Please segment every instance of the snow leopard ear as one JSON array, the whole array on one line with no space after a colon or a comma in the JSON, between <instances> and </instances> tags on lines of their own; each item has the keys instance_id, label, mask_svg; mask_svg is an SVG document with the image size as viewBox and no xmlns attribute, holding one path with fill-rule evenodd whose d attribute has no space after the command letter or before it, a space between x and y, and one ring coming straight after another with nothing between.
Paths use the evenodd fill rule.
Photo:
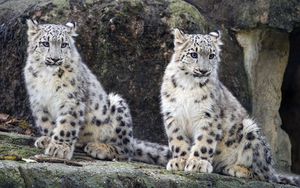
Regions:
<instances>
[{"instance_id":1,"label":"snow leopard ear","mask_svg":"<svg viewBox=\"0 0 300 188\"><path fill-rule=\"evenodd\" d=\"M69 22L67 23L66 24L67 28L68 26L69 31L68 32L71 36L75 37L79 35L76 33L76 31L77 27L75 22Z\"/></svg>"},{"instance_id":2,"label":"snow leopard ear","mask_svg":"<svg viewBox=\"0 0 300 188\"><path fill-rule=\"evenodd\" d=\"M176 28L173 30L174 40L174 46L177 47L183 44L186 40L184 32Z\"/></svg>"},{"instance_id":3,"label":"snow leopard ear","mask_svg":"<svg viewBox=\"0 0 300 188\"><path fill-rule=\"evenodd\" d=\"M219 45L223 45L222 41L221 40L221 33L218 29L217 31L210 32L209 34L211 38L213 41L214 42L218 45L221 46Z\"/></svg>"},{"instance_id":4,"label":"snow leopard ear","mask_svg":"<svg viewBox=\"0 0 300 188\"><path fill-rule=\"evenodd\" d=\"M28 27L27 34L29 37L30 37L36 34L39 30L39 25L37 21L36 20L28 19L26 21Z\"/></svg>"}]
</instances>

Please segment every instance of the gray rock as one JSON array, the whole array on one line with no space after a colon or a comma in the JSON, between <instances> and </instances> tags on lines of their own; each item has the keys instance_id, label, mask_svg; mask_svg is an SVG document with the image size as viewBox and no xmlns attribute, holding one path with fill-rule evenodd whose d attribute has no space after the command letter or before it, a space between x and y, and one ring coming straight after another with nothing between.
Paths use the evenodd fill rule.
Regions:
<instances>
[{"instance_id":1,"label":"gray rock","mask_svg":"<svg viewBox=\"0 0 300 188\"><path fill-rule=\"evenodd\" d=\"M237 39L244 50L244 61L245 67L248 77L252 100L253 116L257 121L265 134L272 148L273 153L277 162L277 166L282 169L288 169L291 165L291 144L288 136L280 127L282 123L279 113L281 98L281 86L283 81L283 77L288 60L289 48L288 34L286 33L270 29L254 29L256 30L241 31L237 33Z\"/></svg>"},{"instance_id":2,"label":"gray rock","mask_svg":"<svg viewBox=\"0 0 300 188\"><path fill-rule=\"evenodd\" d=\"M160 167L132 162L106 162L102 161L94 162L82 162L83 167L73 167L62 164L46 163L34 163L26 164L18 162L6 161L0 163L0 187L102 187L113 188L132 187L147 188L153 187L160 188L199 187L231 188L229 187L240 188L244 187L253 188L261 187L268 188L288 188L294 186L274 184L252 180L237 178L215 174L175 172L170 172Z\"/></svg>"}]
</instances>

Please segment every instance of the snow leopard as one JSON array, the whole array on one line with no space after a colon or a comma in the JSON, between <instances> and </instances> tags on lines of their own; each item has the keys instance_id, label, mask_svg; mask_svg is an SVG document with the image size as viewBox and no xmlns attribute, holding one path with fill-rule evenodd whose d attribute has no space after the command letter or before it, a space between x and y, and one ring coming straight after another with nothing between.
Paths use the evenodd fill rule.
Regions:
<instances>
[{"instance_id":1,"label":"snow leopard","mask_svg":"<svg viewBox=\"0 0 300 188\"><path fill-rule=\"evenodd\" d=\"M28 28L27 32L29 44L27 50L28 55L24 72L25 81L30 103L32 113L35 124L40 131L41 135L35 142L35 146L44 149L46 155L53 157L65 159L71 159L74 152L75 145L82 145L85 152L92 157L103 160L135 160L153 164L165 165L171 155L167 146L157 144L139 140L133 137L132 119L127 102L120 95L113 93L107 94L95 75L91 71L83 61L76 47L74 38L78 35L76 32L77 24L68 22L66 25L50 24L40 24L34 20L27 20L27 24Z\"/></svg>"},{"instance_id":2,"label":"snow leopard","mask_svg":"<svg viewBox=\"0 0 300 188\"><path fill-rule=\"evenodd\" d=\"M218 69L220 60L221 45L223 45L220 32L212 32L208 34L186 34L178 29L174 29L174 52L170 62L167 66L164 74L161 89L161 112L163 116L164 126L168 137L169 147L172 153L172 157L166 166L167 170L179 170L210 173L215 172L227 175L246 178L252 178L271 182L284 183L300 186L300 179L297 177L292 177L280 175L273 169L273 160L269 144L256 122L250 117L245 109L227 88L223 85L218 76Z\"/></svg>"}]
</instances>

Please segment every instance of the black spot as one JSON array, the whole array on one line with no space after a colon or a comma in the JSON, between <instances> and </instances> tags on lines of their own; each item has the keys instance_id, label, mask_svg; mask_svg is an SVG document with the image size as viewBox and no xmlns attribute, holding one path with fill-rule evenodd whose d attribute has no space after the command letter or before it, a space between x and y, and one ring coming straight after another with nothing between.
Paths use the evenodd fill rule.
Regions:
<instances>
[{"instance_id":1,"label":"black spot","mask_svg":"<svg viewBox=\"0 0 300 188\"><path fill-rule=\"evenodd\" d=\"M107 112L107 106L105 105L104 104L102 113L104 116Z\"/></svg>"},{"instance_id":2,"label":"black spot","mask_svg":"<svg viewBox=\"0 0 300 188\"><path fill-rule=\"evenodd\" d=\"M79 112L80 117L81 116L83 116L83 111L81 109Z\"/></svg>"},{"instance_id":3,"label":"black spot","mask_svg":"<svg viewBox=\"0 0 300 188\"><path fill-rule=\"evenodd\" d=\"M58 140L58 136L54 136L54 139L57 140Z\"/></svg>"},{"instance_id":4,"label":"black spot","mask_svg":"<svg viewBox=\"0 0 300 188\"><path fill-rule=\"evenodd\" d=\"M123 107L121 107L117 109L118 113L123 113L124 112Z\"/></svg>"},{"instance_id":5,"label":"black spot","mask_svg":"<svg viewBox=\"0 0 300 188\"><path fill-rule=\"evenodd\" d=\"M224 118L224 111L225 110L221 109L220 114L220 118Z\"/></svg>"},{"instance_id":6,"label":"black spot","mask_svg":"<svg viewBox=\"0 0 300 188\"><path fill-rule=\"evenodd\" d=\"M64 124L66 121L66 119L61 119L60 122L60 124Z\"/></svg>"},{"instance_id":7,"label":"black spot","mask_svg":"<svg viewBox=\"0 0 300 188\"><path fill-rule=\"evenodd\" d=\"M75 127L76 123L72 121L70 124L71 124L71 126Z\"/></svg>"},{"instance_id":8,"label":"black spot","mask_svg":"<svg viewBox=\"0 0 300 188\"><path fill-rule=\"evenodd\" d=\"M142 150L141 149L137 149L136 152L137 155L142 156L143 154Z\"/></svg>"},{"instance_id":9,"label":"black spot","mask_svg":"<svg viewBox=\"0 0 300 188\"><path fill-rule=\"evenodd\" d=\"M124 121L121 121L120 124L120 126L124 127L126 125Z\"/></svg>"},{"instance_id":10,"label":"black spot","mask_svg":"<svg viewBox=\"0 0 300 188\"><path fill-rule=\"evenodd\" d=\"M77 118L77 113L75 112L69 112L69 114L70 114L75 118Z\"/></svg>"},{"instance_id":11,"label":"black spot","mask_svg":"<svg viewBox=\"0 0 300 188\"><path fill-rule=\"evenodd\" d=\"M180 155L181 156L185 156L187 154L184 150Z\"/></svg>"},{"instance_id":12,"label":"black spot","mask_svg":"<svg viewBox=\"0 0 300 188\"><path fill-rule=\"evenodd\" d=\"M271 164L272 162L272 157L270 156L269 155L266 159L267 164Z\"/></svg>"},{"instance_id":13,"label":"black spot","mask_svg":"<svg viewBox=\"0 0 300 188\"><path fill-rule=\"evenodd\" d=\"M71 85L74 86L75 86L75 79L73 78L70 82Z\"/></svg>"},{"instance_id":14,"label":"black spot","mask_svg":"<svg viewBox=\"0 0 300 188\"><path fill-rule=\"evenodd\" d=\"M115 105L112 105L111 110L111 114L114 114L115 112L115 108L116 110Z\"/></svg>"},{"instance_id":15,"label":"black spot","mask_svg":"<svg viewBox=\"0 0 300 188\"><path fill-rule=\"evenodd\" d=\"M95 110L98 110L99 108L99 104L97 102L95 105Z\"/></svg>"},{"instance_id":16,"label":"black spot","mask_svg":"<svg viewBox=\"0 0 300 188\"><path fill-rule=\"evenodd\" d=\"M171 80L174 88L175 87L176 88L177 87L177 83L174 75L171 77Z\"/></svg>"},{"instance_id":17,"label":"black spot","mask_svg":"<svg viewBox=\"0 0 300 188\"><path fill-rule=\"evenodd\" d=\"M71 132L72 136L75 136L76 134L76 130L72 130Z\"/></svg>"},{"instance_id":18,"label":"black spot","mask_svg":"<svg viewBox=\"0 0 300 188\"><path fill-rule=\"evenodd\" d=\"M175 128L173 131L173 133L175 133L179 131L179 128Z\"/></svg>"},{"instance_id":19,"label":"black spot","mask_svg":"<svg viewBox=\"0 0 300 188\"><path fill-rule=\"evenodd\" d=\"M127 130L123 130L122 133L123 136L125 136L127 132L125 131Z\"/></svg>"},{"instance_id":20,"label":"black spot","mask_svg":"<svg viewBox=\"0 0 300 188\"><path fill-rule=\"evenodd\" d=\"M70 137L71 134L68 130L66 133L66 137Z\"/></svg>"},{"instance_id":21,"label":"black spot","mask_svg":"<svg viewBox=\"0 0 300 188\"><path fill-rule=\"evenodd\" d=\"M118 121L120 121L124 118L121 116L117 116L116 119Z\"/></svg>"},{"instance_id":22,"label":"black spot","mask_svg":"<svg viewBox=\"0 0 300 188\"><path fill-rule=\"evenodd\" d=\"M213 149L211 147L208 151L209 155L212 155L213 153Z\"/></svg>"},{"instance_id":23,"label":"black spot","mask_svg":"<svg viewBox=\"0 0 300 188\"><path fill-rule=\"evenodd\" d=\"M176 99L175 98L171 98L170 101L171 102L176 102Z\"/></svg>"},{"instance_id":24,"label":"black spot","mask_svg":"<svg viewBox=\"0 0 300 188\"><path fill-rule=\"evenodd\" d=\"M123 144L127 145L125 144L129 143L129 140L126 136L123 140Z\"/></svg>"},{"instance_id":25,"label":"black spot","mask_svg":"<svg viewBox=\"0 0 300 188\"><path fill-rule=\"evenodd\" d=\"M46 127L44 130L45 135L46 134L48 133L48 129Z\"/></svg>"},{"instance_id":26,"label":"black spot","mask_svg":"<svg viewBox=\"0 0 300 188\"><path fill-rule=\"evenodd\" d=\"M210 118L211 116L212 115L208 112L205 112L205 117Z\"/></svg>"},{"instance_id":27,"label":"black spot","mask_svg":"<svg viewBox=\"0 0 300 188\"><path fill-rule=\"evenodd\" d=\"M248 143L244 146L244 150L247 150L251 148L251 143L250 142Z\"/></svg>"},{"instance_id":28,"label":"black spot","mask_svg":"<svg viewBox=\"0 0 300 188\"><path fill-rule=\"evenodd\" d=\"M100 126L102 122L100 121L102 120L97 119L96 121L96 125L99 126Z\"/></svg>"},{"instance_id":29,"label":"black spot","mask_svg":"<svg viewBox=\"0 0 300 188\"><path fill-rule=\"evenodd\" d=\"M229 140L225 142L225 144L227 147L231 147L229 146L233 145L234 141L233 140Z\"/></svg>"},{"instance_id":30,"label":"black spot","mask_svg":"<svg viewBox=\"0 0 300 188\"><path fill-rule=\"evenodd\" d=\"M197 151L195 151L194 154L195 157L199 157L199 152ZM203 152L202 151L202 153L203 153Z\"/></svg>"},{"instance_id":31,"label":"black spot","mask_svg":"<svg viewBox=\"0 0 300 188\"><path fill-rule=\"evenodd\" d=\"M121 132L121 128L116 128L115 130L117 134Z\"/></svg>"},{"instance_id":32,"label":"black spot","mask_svg":"<svg viewBox=\"0 0 300 188\"><path fill-rule=\"evenodd\" d=\"M207 148L205 147L201 147L201 151L204 155L207 151Z\"/></svg>"},{"instance_id":33,"label":"black spot","mask_svg":"<svg viewBox=\"0 0 300 188\"><path fill-rule=\"evenodd\" d=\"M198 141L201 141L203 137L203 135L199 135L197 138Z\"/></svg>"},{"instance_id":34,"label":"black spot","mask_svg":"<svg viewBox=\"0 0 300 188\"><path fill-rule=\"evenodd\" d=\"M70 99L74 98L73 94L71 93L69 93L68 96L69 100Z\"/></svg>"},{"instance_id":35,"label":"black spot","mask_svg":"<svg viewBox=\"0 0 300 188\"><path fill-rule=\"evenodd\" d=\"M202 101L207 99L207 95L203 95L205 96L202 96L201 101L202 99Z\"/></svg>"},{"instance_id":36,"label":"black spot","mask_svg":"<svg viewBox=\"0 0 300 188\"><path fill-rule=\"evenodd\" d=\"M159 156L154 156L149 153L147 153L148 157L152 159L154 163L157 163L159 158Z\"/></svg>"},{"instance_id":37,"label":"black spot","mask_svg":"<svg viewBox=\"0 0 300 188\"><path fill-rule=\"evenodd\" d=\"M210 144L212 144L213 140L211 139L207 139L207 143Z\"/></svg>"},{"instance_id":38,"label":"black spot","mask_svg":"<svg viewBox=\"0 0 300 188\"><path fill-rule=\"evenodd\" d=\"M183 136L177 136L178 141L179 140L183 140Z\"/></svg>"},{"instance_id":39,"label":"black spot","mask_svg":"<svg viewBox=\"0 0 300 188\"><path fill-rule=\"evenodd\" d=\"M176 147L175 150L176 153L179 153L180 149L179 147Z\"/></svg>"},{"instance_id":40,"label":"black spot","mask_svg":"<svg viewBox=\"0 0 300 188\"><path fill-rule=\"evenodd\" d=\"M235 117L234 113L233 115L232 113L231 116L230 120L233 121L234 121Z\"/></svg>"},{"instance_id":41,"label":"black spot","mask_svg":"<svg viewBox=\"0 0 300 188\"><path fill-rule=\"evenodd\" d=\"M43 115L42 120L44 122L48 121L48 117L44 117Z\"/></svg>"},{"instance_id":42,"label":"black spot","mask_svg":"<svg viewBox=\"0 0 300 188\"><path fill-rule=\"evenodd\" d=\"M250 141L255 139L255 134L254 136L253 132L249 132L249 134L248 132L246 136L247 140L251 140Z\"/></svg>"},{"instance_id":43,"label":"black spot","mask_svg":"<svg viewBox=\"0 0 300 188\"><path fill-rule=\"evenodd\" d=\"M63 130L60 131L60 136L64 137L65 134Z\"/></svg>"}]
</instances>

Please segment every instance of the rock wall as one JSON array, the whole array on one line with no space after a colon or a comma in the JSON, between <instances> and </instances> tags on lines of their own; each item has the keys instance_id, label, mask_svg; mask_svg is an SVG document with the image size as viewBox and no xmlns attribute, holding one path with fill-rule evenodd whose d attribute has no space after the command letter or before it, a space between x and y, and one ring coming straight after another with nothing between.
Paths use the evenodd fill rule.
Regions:
<instances>
[{"instance_id":1,"label":"rock wall","mask_svg":"<svg viewBox=\"0 0 300 188\"><path fill-rule=\"evenodd\" d=\"M241 31L237 33L237 39L244 50L244 63L249 81L250 92L252 97L252 114L253 116L262 128L269 142L276 157L277 163L278 166L287 169L291 164L291 157L290 153L291 149L291 145L288 136L280 127L282 123L279 113L281 98L281 87L283 80L283 76L288 62L289 46L288 34L271 29L254 29L247 31Z\"/></svg>"},{"instance_id":2,"label":"rock wall","mask_svg":"<svg viewBox=\"0 0 300 188\"><path fill-rule=\"evenodd\" d=\"M117 92L124 96L129 103L134 121L134 132L137 137L166 144L166 139L159 111L159 91L163 73L172 53L173 46L172 41L171 29L177 27L189 33L205 33L209 31L218 29L222 31L224 43L220 71L220 78L244 106L262 126L273 149L280 168L288 169L291 163L290 156L290 144L287 136L280 128L281 122L278 112L281 99L280 89L288 54L288 32L292 31L300 21L299 4L297 0L263 0L245 1L231 0L217 1L189 0L185 1L177 0L158 1L154 0L54 0L24 1L13 0L0 2L0 111L31 120L22 73L26 57L26 49L27 43L25 18L35 18L42 23L65 23L69 21L76 21L79 27L78 31L79 35L76 39L78 48L84 60L101 81L108 92Z\"/></svg>"},{"instance_id":3,"label":"rock wall","mask_svg":"<svg viewBox=\"0 0 300 188\"><path fill-rule=\"evenodd\" d=\"M115 188L179 188L184 187L193 188L206 187L223 188L254 188L258 187L271 188L294 188L289 185L276 184L253 180L238 178L216 174L198 173L174 172L167 171L164 167L157 166L134 162L117 162L93 160L85 161L77 159L72 161L83 166L70 166L63 164L47 163L26 163L18 161L0 161L0 187L70 187L87 188L92 187ZM33 138L28 136L0 132L0 153L13 154L26 158L30 156L42 152L37 149L32 147Z\"/></svg>"}]
</instances>

